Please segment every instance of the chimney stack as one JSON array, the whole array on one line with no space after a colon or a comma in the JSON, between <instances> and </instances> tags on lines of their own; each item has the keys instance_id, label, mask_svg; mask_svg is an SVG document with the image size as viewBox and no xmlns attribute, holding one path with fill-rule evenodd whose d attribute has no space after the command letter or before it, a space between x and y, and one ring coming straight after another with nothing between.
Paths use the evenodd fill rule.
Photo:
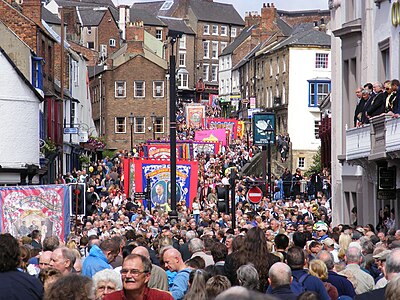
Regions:
<instances>
[{"instance_id":1,"label":"chimney stack","mask_svg":"<svg viewBox=\"0 0 400 300\"><path fill-rule=\"evenodd\" d=\"M37 24L41 26L41 19L42 15L41 8L42 5L41 0L24 0L22 6L22 13Z\"/></svg>"},{"instance_id":2,"label":"chimney stack","mask_svg":"<svg viewBox=\"0 0 400 300\"><path fill-rule=\"evenodd\" d=\"M254 12L246 12L245 17L245 26L248 27L252 26L253 25L259 25L261 22L261 16L257 13L259 12L252 11Z\"/></svg>"},{"instance_id":3,"label":"chimney stack","mask_svg":"<svg viewBox=\"0 0 400 300\"><path fill-rule=\"evenodd\" d=\"M273 3L269 3L265 4L264 2L262 9L261 10L261 28L265 30L270 31L275 27L274 25L276 22L277 10L274 5Z\"/></svg>"},{"instance_id":4,"label":"chimney stack","mask_svg":"<svg viewBox=\"0 0 400 300\"><path fill-rule=\"evenodd\" d=\"M127 25L130 21L130 11L129 6L125 5L120 5L119 7L118 5L119 15L118 26L119 28L122 32L122 39L125 40L126 38L126 27Z\"/></svg>"},{"instance_id":5,"label":"chimney stack","mask_svg":"<svg viewBox=\"0 0 400 300\"><path fill-rule=\"evenodd\" d=\"M137 54L144 53L144 25L143 21L137 21L135 22L131 22L127 24L126 29L126 33L127 53L130 54Z\"/></svg>"}]
</instances>

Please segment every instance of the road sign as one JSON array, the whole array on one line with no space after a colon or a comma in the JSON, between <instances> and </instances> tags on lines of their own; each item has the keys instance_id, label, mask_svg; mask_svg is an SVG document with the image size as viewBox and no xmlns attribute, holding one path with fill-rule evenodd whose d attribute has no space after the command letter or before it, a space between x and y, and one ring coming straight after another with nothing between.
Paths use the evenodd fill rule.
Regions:
<instances>
[{"instance_id":1,"label":"road sign","mask_svg":"<svg viewBox=\"0 0 400 300\"><path fill-rule=\"evenodd\" d=\"M256 204L258 204L261 200L263 195L262 190L258 187L253 187L251 188L250 188L247 194L248 199L251 203Z\"/></svg>"},{"instance_id":2,"label":"road sign","mask_svg":"<svg viewBox=\"0 0 400 300\"><path fill-rule=\"evenodd\" d=\"M79 132L79 128L75 127L65 127L64 130L64 134L78 134Z\"/></svg>"},{"instance_id":3,"label":"road sign","mask_svg":"<svg viewBox=\"0 0 400 300\"><path fill-rule=\"evenodd\" d=\"M135 192L134 194L134 198L137 199L146 199L147 193L145 192Z\"/></svg>"}]
</instances>

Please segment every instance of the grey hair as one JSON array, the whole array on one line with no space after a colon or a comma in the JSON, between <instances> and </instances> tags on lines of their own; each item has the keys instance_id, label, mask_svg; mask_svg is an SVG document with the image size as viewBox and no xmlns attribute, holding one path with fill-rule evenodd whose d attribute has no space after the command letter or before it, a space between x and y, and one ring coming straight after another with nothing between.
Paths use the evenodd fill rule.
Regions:
<instances>
[{"instance_id":1,"label":"grey hair","mask_svg":"<svg viewBox=\"0 0 400 300\"><path fill-rule=\"evenodd\" d=\"M323 261L327 267L328 270L332 270L334 267L334 258L331 252L325 250L321 250L317 255L317 259L319 259Z\"/></svg>"},{"instance_id":2,"label":"grey hair","mask_svg":"<svg viewBox=\"0 0 400 300\"><path fill-rule=\"evenodd\" d=\"M109 281L113 282L116 286L116 290L122 290L122 282L121 277L116 271L109 269L105 269L95 273L96 274L92 277L94 288L96 291L99 283L100 282Z\"/></svg>"},{"instance_id":3,"label":"grey hair","mask_svg":"<svg viewBox=\"0 0 400 300\"><path fill-rule=\"evenodd\" d=\"M359 248L355 247L349 247L347 251L346 252L346 257L347 263L355 263L359 264L362 256L361 250Z\"/></svg>"},{"instance_id":4,"label":"grey hair","mask_svg":"<svg viewBox=\"0 0 400 300\"><path fill-rule=\"evenodd\" d=\"M69 269L72 269L74 265L76 260L76 256L74 252L70 249L66 247L60 247L61 252L64 259L68 259L70 262Z\"/></svg>"},{"instance_id":5,"label":"grey hair","mask_svg":"<svg viewBox=\"0 0 400 300\"><path fill-rule=\"evenodd\" d=\"M186 233L185 238L186 236L186 242L188 242L193 239L196 238L196 232L191 230L187 232Z\"/></svg>"},{"instance_id":6,"label":"grey hair","mask_svg":"<svg viewBox=\"0 0 400 300\"><path fill-rule=\"evenodd\" d=\"M204 249L204 243L201 239L197 238L194 238L190 240L189 243L188 248L189 246L189 250L192 254L197 252L205 250Z\"/></svg>"},{"instance_id":7,"label":"grey hair","mask_svg":"<svg viewBox=\"0 0 400 300\"><path fill-rule=\"evenodd\" d=\"M259 275L253 264L247 264L240 267L239 267L236 273L237 273L237 278L241 286L245 287L252 290L257 290L259 286Z\"/></svg>"},{"instance_id":8,"label":"grey hair","mask_svg":"<svg viewBox=\"0 0 400 300\"><path fill-rule=\"evenodd\" d=\"M385 269L387 274L394 273L399 273L400 271L400 249L394 249L388 256L386 260L386 262Z\"/></svg>"}]
</instances>

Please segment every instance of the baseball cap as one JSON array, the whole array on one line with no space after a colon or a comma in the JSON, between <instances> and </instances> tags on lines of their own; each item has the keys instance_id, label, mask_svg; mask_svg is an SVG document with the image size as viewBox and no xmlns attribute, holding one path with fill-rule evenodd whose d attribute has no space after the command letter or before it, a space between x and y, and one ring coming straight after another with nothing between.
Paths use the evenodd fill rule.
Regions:
<instances>
[{"instance_id":1,"label":"baseball cap","mask_svg":"<svg viewBox=\"0 0 400 300\"><path fill-rule=\"evenodd\" d=\"M391 250L385 250L381 252L372 256L374 257L372 258L377 259L381 261L385 261L387 257L391 252Z\"/></svg>"},{"instance_id":2,"label":"baseball cap","mask_svg":"<svg viewBox=\"0 0 400 300\"><path fill-rule=\"evenodd\" d=\"M355 240L357 240L361 238L362 236L362 235L359 231L355 230L357 231L353 231L352 239Z\"/></svg>"},{"instance_id":3,"label":"baseball cap","mask_svg":"<svg viewBox=\"0 0 400 300\"><path fill-rule=\"evenodd\" d=\"M322 243L327 246L332 247L330 246L334 246L335 243L333 239L331 238L327 238L323 240Z\"/></svg>"},{"instance_id":4,"label":"baseball cap","mask_svg":"<svg viewBox=\"0 0 400 300\"><path fill-rule=\"evenodd\" d=\"M326 224L324 223L319 223L321 224L317 224L316 229L318 231L322 230L324 231L328 231L328 228Z\"/></svg>"}]
</instances>

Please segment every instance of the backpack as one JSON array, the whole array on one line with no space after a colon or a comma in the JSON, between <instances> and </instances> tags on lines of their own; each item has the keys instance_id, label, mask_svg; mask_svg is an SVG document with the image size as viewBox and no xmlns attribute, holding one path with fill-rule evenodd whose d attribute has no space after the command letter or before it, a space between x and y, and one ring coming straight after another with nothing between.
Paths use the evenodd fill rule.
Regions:
<instances>
[{"instance_id":1,"label":"backpack","mask_svg":"<svg viewBox=\"0 0 400 300\"><path fill-rule=\"evenodd\" d=\"M299 295L306 291L306 289L304 285L305 280L311 275L307 273L304 274L299 277L301 278L296 278L294 275L293 278L292 282L290 285L292 292L298 296Z\"/></svg>"}]
</instances>

